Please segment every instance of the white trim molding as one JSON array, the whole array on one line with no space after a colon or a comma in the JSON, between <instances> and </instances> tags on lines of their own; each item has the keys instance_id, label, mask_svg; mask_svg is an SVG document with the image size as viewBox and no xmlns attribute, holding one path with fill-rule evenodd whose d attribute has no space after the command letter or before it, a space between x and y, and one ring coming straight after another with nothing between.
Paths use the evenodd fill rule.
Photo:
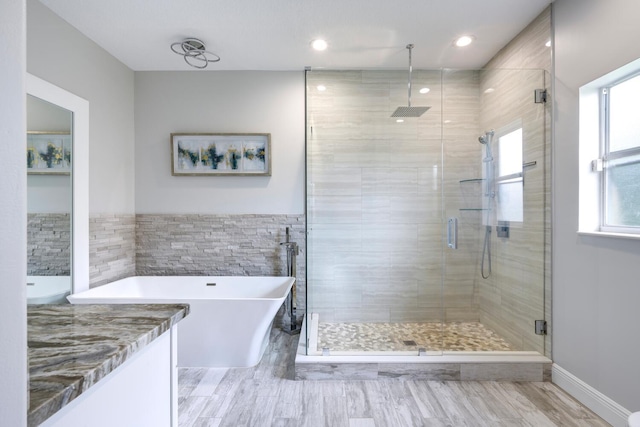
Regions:
<instances>
[{"instance_id":1,"label":"white trim molding","mask_svg":"<svg viewBox=\"0 0 640 427\"><path fill-rule=\"evenodd\" d=\"M63 108L73 113L73 126L72 130L73 146L72 191L72 294L89 289L89 150L89 102L82 98L35 76L27 73L26 78L26 90L29 94Z\"/></svg>"},{"instance_id":2,"label":"white trim molding","mask_svg":"<svg viewBox=\"0 0 640 427\"><path fill-rule=\"evenodd\" d=\"M620 405L588 384L556 364L552 365L552 382L563 389L584 405L615 427L626 427L628 418L631 412Z\"/></svg>"}]
</instances>

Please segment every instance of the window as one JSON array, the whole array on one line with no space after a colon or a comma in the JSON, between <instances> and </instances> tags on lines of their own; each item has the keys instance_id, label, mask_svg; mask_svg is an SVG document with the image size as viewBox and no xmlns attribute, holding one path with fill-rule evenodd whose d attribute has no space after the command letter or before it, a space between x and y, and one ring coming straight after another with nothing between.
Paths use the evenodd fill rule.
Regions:
<instances>
[{"instance_id":1,"label":"window","mask_svg":"<svg viewBox=\"0 0 640 427\"><path fill-rule=\"evenodd\" d=\"M581 234L640 239L640 108L640 58L590 82L580 88L579 109L579 232Z\"/></svg>"},{"instance_id":2,"label":"window","mask_svg":"<svg viewBox=\"0 0 640 427\"><path fill-rule=\"evenodd\" d=\"M636 74L601 88L601 157L594 162L594 170L601 173L601 231L620 232L640 232L640 75Z\"/></svg>"},{"instance_id":3,"label":"window","mask_svg":"<svg viewBox=\"0 0 640 427\"><path fill-rule=\"evenodd\" d=\"M523 144L522 127L516 129L504 134L498 138L498 171L496 179L497 201L497 220L500 222L523 222Z\"/></svg>"}]
</instances>

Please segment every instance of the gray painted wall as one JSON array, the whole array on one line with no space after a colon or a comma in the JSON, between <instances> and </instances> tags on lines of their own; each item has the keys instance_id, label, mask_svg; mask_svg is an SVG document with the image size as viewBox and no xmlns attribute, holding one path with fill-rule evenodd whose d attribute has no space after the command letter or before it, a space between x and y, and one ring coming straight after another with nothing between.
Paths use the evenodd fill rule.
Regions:
<instances>
[{"instance_id":1,"label":"gray painted wall","mask_svg":"<svg viewBox=\"0 0 640 427\"><path fill-rule=\"evenodd\" d=\"M90 107L90 192L89 213L134 213L134 72L120 62L36 0L27 0L27 71L89 101Z\"/></svg>"},{"instance_id":2,"label":"gray painted wall","mask_svg":"<svg viewBox=\"0 0 640 427\"><path fill-rule=\"evenodd\" d=\"M134 273L135 257L135 236L133 217L135 209L134 192L134 72L59 17L37 0L28 0L27 71L89 101L90 116L89 183L89 209L91 220L90 261L91 286L102 284ZM130 224L126 227L113 229L112 221ZM32 177L41 183L46 177Z\"/></svg>"},{"instance_id":3,"label":"gray painted wall","mask_svg":"<svg viewBox=\"0 0 640 427\"><path fill-rule=\"evenodd\" d=\"M640 341L638 337L640 289L640 241L600 237L582 237L578 235L578 148L578 93L579 87L631 61L640 57L640 27L637 19L640 14L640 3L627 0L558 0L554 3L555 39L555 104L553 258L553 315L554 321L553 350L554 362L631 411L640 411Z\"/></svg>"},{"instance_id":4,"label":"gray painted wall","mask_svg":"<svg viewBox=\"0 0 640 427\"><path fill-rule=\"evenodd\" d=\"M304 72L298 72L186 72L137 72L135 78L136 153L135 173L136 214L180 213L201 214L303 214L304 208ZM271 133L272 173L271 177L210 177L172 176L170 158L170 134L179 132L190 133Z\"/></svg>"},{"instance_id":5,"label":"gray painted wall","mask_svg":"<svg viewBox=\"0 0 640 427\"><path fill-rule=\"evenodd\" d=\"M0 390L0 412L3 424L18 427L26 426L27 396L26 295L26 171L25 156L26 142L25 55L26 43L25 36L26 20L24 0L0 2L0 94L0 198L3 202L0 212L0 234L2 241L0 248L0 311L3 316L0 328L0 376L2 383Z\"/></svg>"}]
</instances>

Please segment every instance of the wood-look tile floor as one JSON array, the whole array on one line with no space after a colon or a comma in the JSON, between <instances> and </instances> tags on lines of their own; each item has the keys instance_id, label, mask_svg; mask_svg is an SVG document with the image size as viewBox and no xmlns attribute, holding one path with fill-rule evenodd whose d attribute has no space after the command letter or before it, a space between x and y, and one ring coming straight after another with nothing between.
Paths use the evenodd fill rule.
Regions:
<instances>
[{"instance_id":1,"label":"wood-look tile floor","mask_svg":"<svg viewBox=\"0 0 640 427\"><path fill-rule=\"evenodd\" d=\"M371 381L293 381L294 362L298 336L291 337L273 328L270 345L257 367L228 369L184 368L179 369L179 427L257 426L397 427L410 426L485 426L490 427L523 426L542 427L549 426L576 427L609 425L551 383L463 382L383 380Z\"/></svg>"}]
</instances>

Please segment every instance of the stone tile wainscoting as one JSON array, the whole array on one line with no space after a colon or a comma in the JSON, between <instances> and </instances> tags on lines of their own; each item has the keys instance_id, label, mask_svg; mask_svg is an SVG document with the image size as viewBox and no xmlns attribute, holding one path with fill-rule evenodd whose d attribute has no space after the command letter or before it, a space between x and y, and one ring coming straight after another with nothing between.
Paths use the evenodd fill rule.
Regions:
<instances>
[{"instance_id":1,"label":"stone tile wainscoting","mask_svg":"<svg viewBox=\"0 0 640 427\"><path fill-rule=\"evenodd\" d=\"M249 215L143 214L136 215L118 214L95 214L90 216L90 287L99 286L119 279L135 275L228 275L233 276L284 275L286 271L286 253L279 243L285 241L286 226L291 228L291 239L300 245L300 254L297 259L297 290L298 310L305 311L305 269L304 242L305 224L304 215Z\"/></svg>"},{"instance_id":2,"label":"stone tile wainscoting","mask_svg":"<svg viewBox=\"0 0 640 427\"><path fill-rule=\"evenodd\" d=\"M171 214L137 214L136 219L136 275L191 275L270 276L286 274L286 253L280 243L285 241L286 227L290 227L291 239L300 246L300 253L297 259L297 298L299 310L304 310L305 296L305 258L304 249L305 220L304 215L259 215L255 214L235 215Z\"/></svg>"},{"instance_id":3,"label":"stone tile wainscoting","mask_svg":"<svg viewBox=\"0 0 640 427\"><path fill-rule=\"evenodd\" d=\"M96 287L120 279L135 275L135 214L92 214L89 219L90 237L90 287Z\"/></svg>"},{"instance_id":4,"label":"stone tile wainscoting","mask_svg":"<svg viewBox=\"0 0 640 427\"><path fill-rule=\"evenodd\" d=\"M70 241L71 237L70 230L70 215L66 213L29 213L28 217L27 236L27 276L70 276Z\"/></svg>"}]
</instances>

